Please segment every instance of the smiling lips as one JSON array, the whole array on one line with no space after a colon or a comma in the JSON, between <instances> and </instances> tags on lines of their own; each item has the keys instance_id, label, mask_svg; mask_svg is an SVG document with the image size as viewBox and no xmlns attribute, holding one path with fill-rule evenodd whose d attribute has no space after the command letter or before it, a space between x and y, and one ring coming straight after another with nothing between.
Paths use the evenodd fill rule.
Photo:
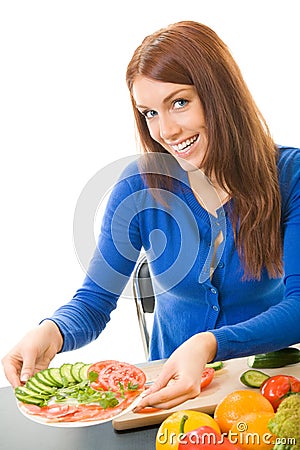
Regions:
<instances>
[{"instance_id":1,"label":"smiling lips","mask_svg":"<svg viewBox=\"0 0 300 450\"><path fill-rule=\"evenodd\" d=\"M172 148L175 152L180 154L187 153L194 142L197 140L199 135L198 134L180 143L175 145L171 145Z\"/></svg>"}]
</instances>

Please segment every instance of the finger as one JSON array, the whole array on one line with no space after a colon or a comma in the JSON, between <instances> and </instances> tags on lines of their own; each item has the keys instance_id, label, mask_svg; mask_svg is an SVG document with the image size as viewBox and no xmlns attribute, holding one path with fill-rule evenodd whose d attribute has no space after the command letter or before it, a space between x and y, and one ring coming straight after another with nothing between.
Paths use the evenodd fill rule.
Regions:
<instances>
[{"instance_id":1,"label":"finger","mask_svg":"<svg viewBox=\"0 0 300 450\"><path fill-rule=\"evenodd\" d=\"M169 369L171 368L166 364L165 363L161 372L157 378L153 383L147 390L145 393L145 397L155 392L159 391L165 387L172 381L174 376L175 376L175 372Z\"/></svg>"},{"instance_id":2,"label":"finger","mask_svg":"<svg viewBox=\"0 0 300 450\"><path fill-rule=\"evenodd\" d=\"M29 357L24 357L23 365L21 371L20 378L21 382L25 383L27 382L29 378L33 376L35 371L35 360L28 356Z\"/></svg>"},{"instance_id":3,"label":"finger","mask_svg":"<svg viewBox=\"0 0 300 450\"><path fill-rule=\"evenodd\" d=\"M140 401L140 402L133 410L134 414L140 411L149 407L152 407L158 409L169 409L173 407L177 406L188 400L188 396L187 395L183 395L173 399L163 400L160 399L156 401L155 398L148 397Z\"/></svg>"},{"instance_id":4,"label":"finger","mask_svg":"<svg viewBox=\"0 0 300 450\"><path fill-rule=\"evenodd\" d=\"M150 406L162 409L168 409L178 405L182 403L187 400L197 397L201 391L198 389L191 389L187 390L185 385L180 385L177 381L154 393L145 395L134 412L138 412L138 408L140 409L145 407Z\"/></svg>"}]
</instances>

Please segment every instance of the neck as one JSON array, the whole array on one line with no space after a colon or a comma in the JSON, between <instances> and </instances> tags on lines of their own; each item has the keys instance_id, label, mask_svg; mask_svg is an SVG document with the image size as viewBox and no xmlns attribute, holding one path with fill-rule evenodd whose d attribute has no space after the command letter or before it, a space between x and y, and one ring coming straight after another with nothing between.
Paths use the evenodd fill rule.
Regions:
<instances>
[{"instance_id":1,"label":"neck","mask_svg":"<svg viewBox=\"0 0 300 450\"><path fill-rule=\"evenodd\" d=\"M222 205L228 201L230 197L229 193L213 182L201 171L197 170L198 171L192 171L188 173L188 176L191 188L197 200L201 205L205 209L212 214L216 216L216 212Z\"/></svg>"}]
</instances>

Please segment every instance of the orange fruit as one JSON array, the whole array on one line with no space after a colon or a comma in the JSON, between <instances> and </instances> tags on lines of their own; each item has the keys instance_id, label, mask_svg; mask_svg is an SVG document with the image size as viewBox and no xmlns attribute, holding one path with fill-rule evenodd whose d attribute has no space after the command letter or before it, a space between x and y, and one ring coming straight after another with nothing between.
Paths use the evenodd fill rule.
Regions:
<instances>
[{"instance_id":1,"label":"orange fruit","mask_svg":"<svg viewBox=\"0 0 300 450\"><path fill-rule=\"evenodd\" d=\"M253 412L243 416L231 427L228 437L232 443L237 444L241 449L250 450L264 450L273 449L275 443L276 437L272 434L268 428L268 423L270 419L274 417L275 413L263 411L265 412Z\"/></svg>"},{"instance_id":2,"label":"orange fruit","mask_svg":"<svg viewBox=\"0 0 300 450\"><path fill-rule=\"evenodd\" d=\"M217 406L214 413L214 417L220 428L223 433L227 433L236 422L244 415L254 412L266 412L273 413L274 410L271 404L260 392L252 390L236 390L225 396Z\"/></svg>"},{"instance_id":3,"label":"orange fruit","mask_svg":"<svg viewBox=\"0 0 300 450\"><path fill-rule=\"evenodd\" d=\"M180 424L183 416L188 416L184 424L184 432L186 433L194 430L199 427L204 426L208 426L212 428L219 433L221 432L219 427L215 420L209 415L205 413L197 411L191 410L181 410L173 413L168 416L161 424L157 432L156 439L156 450L173 450L178 449L180 430Z\"/></svg>"}]
</instances>

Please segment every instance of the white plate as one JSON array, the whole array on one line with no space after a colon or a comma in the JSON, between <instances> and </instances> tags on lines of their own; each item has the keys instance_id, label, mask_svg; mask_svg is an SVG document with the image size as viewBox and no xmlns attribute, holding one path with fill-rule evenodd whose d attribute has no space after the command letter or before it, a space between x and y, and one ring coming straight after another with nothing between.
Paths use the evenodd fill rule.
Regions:
<instances>
[{"instance_id":1,"label":"white plate","mask_svg":"<svg viewBox=\"0 0 300 450\"><path fill-rule=\"evenodd\" d=\"M21 402L17 401L18 408L23 415L27 418L34 422L52 427L73 428L80 427L84 427L102 424L113 420L129 412L137 406L141 399L145 394L144 390L129 406L119 413L109 418L100 420L81 421L75 422L57 422L51 421L46 418L41 417L33 414L30 414L23 410Z\"/></svg>"}]
</instances>

